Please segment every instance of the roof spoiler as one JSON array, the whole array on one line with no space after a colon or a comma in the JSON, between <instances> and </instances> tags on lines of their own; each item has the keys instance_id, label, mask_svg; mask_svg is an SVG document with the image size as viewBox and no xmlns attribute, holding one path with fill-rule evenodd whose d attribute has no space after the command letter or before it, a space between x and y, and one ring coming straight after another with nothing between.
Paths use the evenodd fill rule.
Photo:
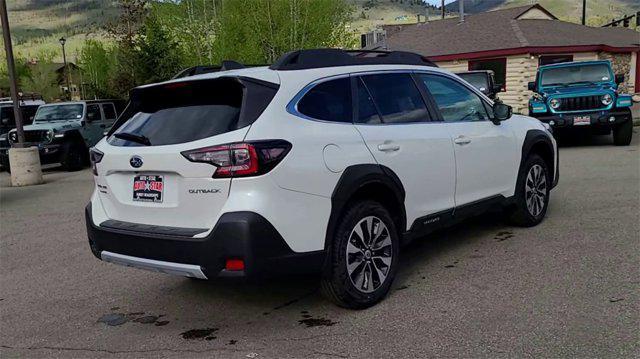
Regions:
<instances>
[{"instance_id":1,"label":"roof spoiler","mask_svg":"<svg viewBox=\"0 0 640 359\"><path fill-rule=\"evenodd\" d=\"M247 65L231 60L225 60L219 65L200 65L187 68L181 71L171 79L175 79L197 75L202 74L224 71L240 69L252 67L268 66L264 64Z\"/></svg>"}]
</instances>

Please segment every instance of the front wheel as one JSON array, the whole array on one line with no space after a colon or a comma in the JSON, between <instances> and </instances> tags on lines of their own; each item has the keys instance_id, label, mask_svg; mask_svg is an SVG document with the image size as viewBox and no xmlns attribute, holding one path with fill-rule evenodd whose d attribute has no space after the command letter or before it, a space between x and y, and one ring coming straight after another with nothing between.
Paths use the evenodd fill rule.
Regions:
<instances>
[{"instance_id":1,"label":"front wheel","mask_svg":"<svg viewBox=\"0 0 640 359\"><path fill-rule=\"evenodd\" d=\"M359 201L351 205L341 219L336 230L330 253L330 268L323 278L321 284L321 290L326 297L338 305L346 308L359 309L370 307L382 300L388 293L396 273L399 253L399 237L394 224L386 208L377 202L371 201Z\"/></svg>"},{"instance_id":2,"label":"front wheel","mask_svg":"<svg viewBox=\"0 0 640 359\"><path fill-rule=\"evenodd\" d=\"M61 162L62 168L67 171L77 171L83 168L85 163L85 159L88 155L87 151L84 145L78 142L67 142L62 146Z\"/></svg>"},{"instance_id":3,"label":"front wheel","mask_svg":"<svg viewBox=\"0 0 640 359\"><path fill-rule=\"evenodd\" d=\"M534 226L540 223L545 216L548 206L551 182L547 165L540 156L533 154L528 157L517 180L514 205L507 210L509 221L516 225L526 227Z\"/></svg>"},{"instance_id":4,"label":"front wheel","mask_svg":"<svg viewBox=\"0 0 640 359\"><path fill-rule=\"evenodd\" d=\"M626 146L630 144L632 138L633 128L633 121L630 119L625 122L613 128L613 138L615 146Z\"/></svg>"}]
</instances>

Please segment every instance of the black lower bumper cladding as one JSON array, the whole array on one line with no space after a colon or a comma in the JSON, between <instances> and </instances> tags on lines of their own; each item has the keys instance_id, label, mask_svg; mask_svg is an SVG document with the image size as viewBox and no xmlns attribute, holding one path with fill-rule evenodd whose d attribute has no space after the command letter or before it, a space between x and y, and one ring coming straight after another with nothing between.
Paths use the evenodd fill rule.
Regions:
<instances>
[{"instance_id":1,"label":"black lower bumper cladding","mask_svg":"<svg viewBox=\"0 0 640 359\"><path fill-rule=\"evenodd\" d=\"M627 107L622 109L615 109L607 111L588 112L580 113L548 114L532 114L532 116L545 123L553 122L552 128L588 128L589 126L598 127L609 127L617 125L627 121L631 121L631 112ZM574 126L574 118L577 116L590 116L590 125ZM610 121L612 117L614 121Z\"/></svg>"},{"instance_id":2,"label":"black lower bumper cladding","mask_svg":"<svg viewBox=\"0 0 640 359\"><path fill-rule=\"evenodd\" d=\"M101 258L101 252L105 251L133 257L200 266L204 274L210 279L222 277L254 278L258 277L282 275L319 273L324 263L324 251L297 253L291 249L277 231L264 217L252 212L233 212L223 214L211 233L202 239L181 235L168 235L165 226L158 231L153 230L152 226L144 226L142 230L135 230L93 225L90 203L85 210L87 231L91 250L96 257ZM244 271L226 271L225 264L228 259L242 259L244 263Z\"/></svg>"}]
</instances>

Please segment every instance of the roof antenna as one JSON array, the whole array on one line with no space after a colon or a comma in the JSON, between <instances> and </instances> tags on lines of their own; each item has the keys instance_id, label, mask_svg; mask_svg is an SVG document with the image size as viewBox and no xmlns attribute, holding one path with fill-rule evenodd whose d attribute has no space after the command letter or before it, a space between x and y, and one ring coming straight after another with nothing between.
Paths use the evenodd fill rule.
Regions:
<instances>
[{"instance_id":1,"label":"roof antenna","mask_svg":"<svg viewBox=\"0 0 640 359\"><path fill-rule=\"evenodd\" d=\"M459 0L459 7L460 19L460 23L464 22L464 0Z\"/></svg>"}]
</instances>

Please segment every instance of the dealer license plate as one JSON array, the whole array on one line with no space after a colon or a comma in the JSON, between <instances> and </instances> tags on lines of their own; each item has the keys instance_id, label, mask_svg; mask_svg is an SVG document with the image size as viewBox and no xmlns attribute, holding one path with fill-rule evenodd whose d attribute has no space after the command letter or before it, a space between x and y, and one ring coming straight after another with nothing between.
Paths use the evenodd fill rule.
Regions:
<instances>
[{"instance_id":1,"label":"dealer license plate","mask_svg":"<svg viewBox=\"0 0 640 359\"><path fill-rule=\"evenodd\" d=\"M591 123L591 117L589 116L575 116L574 119L573 124L574 126L579 125L590 125Z\"/></svg>"},{"instance_id":2,"label":"dealer license plate","mask_svg":"<svg viewBox=\"0 0 640 359\"><path fill-rule=\"evenodd\" d=\"M163 176L155 175L137 175L134 177L133 188L133 201L161 203L163 198L163 191L164 187Z\"/></svg>"}]
</instances>

